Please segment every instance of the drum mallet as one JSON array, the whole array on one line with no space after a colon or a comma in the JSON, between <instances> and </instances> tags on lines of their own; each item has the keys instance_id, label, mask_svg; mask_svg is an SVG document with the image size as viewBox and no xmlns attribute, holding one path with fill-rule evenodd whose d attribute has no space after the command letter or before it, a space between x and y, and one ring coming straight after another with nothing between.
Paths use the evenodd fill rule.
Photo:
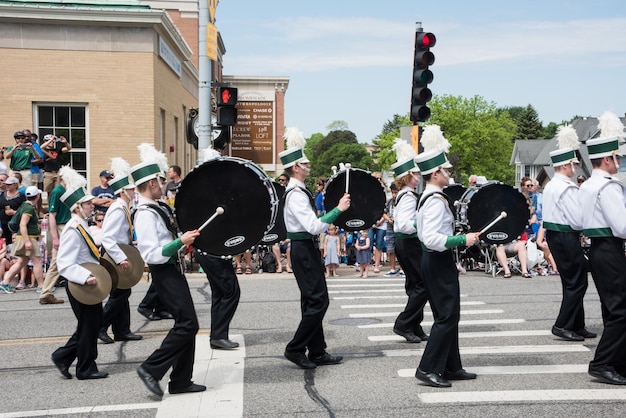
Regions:
<instances>
[{"instance_id":1,"label":"drum mallet","mask_svg":"<svg viewBox=\"0 0 626 418\"><path fill-rule=\"evenodd\" d=\"M351 166L351 164L350 163L346 163L345 166L346 175L345 188L345 193L348 194L349 192L349 173Z\"/></svg>"},{"instance_id":2,"label":"drum mallet","mask_svg":"<svg viewBox=\"0 0 626 418\"><path fill-rule=\"evenodd\" d=\"M213 215L212 215L198 228L196 229L200 232L201 231L211 222L218 216L224 213L224 209L221 207L217 207Z\"/></svg>"},{"instance_id":3,"label":"drum mallet","mask_svg":"<svg viewBox=\"0 0 626 418\"><path fill-rule=\"evenodd\" d=\"M492 227L501 220L507 217L507 213L504 211L502 211L498 217L497 217L480 231L478 234L479 236L483 234L485 232Z\"/></svg>"}]
</instances>

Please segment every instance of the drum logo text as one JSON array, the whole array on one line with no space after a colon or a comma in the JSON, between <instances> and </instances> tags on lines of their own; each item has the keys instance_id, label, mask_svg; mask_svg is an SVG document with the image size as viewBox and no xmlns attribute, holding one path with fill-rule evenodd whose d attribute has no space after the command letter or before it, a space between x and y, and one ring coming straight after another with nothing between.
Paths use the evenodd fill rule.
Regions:
<instances>
[{"instance_id":1,"label":"drum logo text","mask_svg":"<svg viewBox=\"0 0 626 418\"><path fill-rule=\"evenodd\" d=\"M267 242L269 242L278 239L278 234L269 234L265 236L264 236L262 240L262 241Z\"/></svg>"},{"instance_id":2,"label":"drum logo text","mask_svg":"<svg viewBox=\"0 0 626 418\"><path fill-rule=\"evenodd\" d=\"M354 219L346 221L346 226L351 227L356 227L354 228L362 227L365 223L365 221L358 219Z\"/></svg>"},{"instance_id":3,"label":"drum logo text","mask_svg":"<svg viewBox=\"0 0 626 418\"><path fill-rule=\"evenodd\" d=\"M504 232L492 232L488 234L487 233L487 238L494 241L504 241L508 239L508 234Z\"/></svg>"},{"instance_id":4,"label":"drum logo text","mask_svg":"<svg viewBox=\"0 0 626 418\"><path fill-rule=\"evenodd\" d=\"M227 247L233 247L243 242L246 238L243 236L236 236L227 240L224 244Z\"/></svg>"}]
</instances>

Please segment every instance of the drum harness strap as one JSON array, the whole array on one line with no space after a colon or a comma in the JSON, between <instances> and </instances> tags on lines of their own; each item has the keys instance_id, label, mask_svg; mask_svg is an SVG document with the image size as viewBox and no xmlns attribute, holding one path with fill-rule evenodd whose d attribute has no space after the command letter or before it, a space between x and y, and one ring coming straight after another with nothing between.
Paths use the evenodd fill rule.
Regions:
<instances>
[{"instance_id":1,"label":"drum harness strap","mask_svg":"<svg viewBox=\"0 0 626 418\"><path fill-rule=\"evenodd\" d=\"M418 212L423 206L427 200L434 196L437 196L446 202L447 202L448 206L452 213L454 213L454 204L446 194L442 192L436 191L423 197L423 200L419 203L418 208ZM462 239L463 244L465 241L465 236L460 235L448 237L448 240L445 246L449 249L460 245ZM433 250L431 250L422 243L422 248L424 251L433 252ZM450 243L450 246L447 244Z\"/></svg>"},{"instance_id":2,"label":"drum harness strap","mask_svg":"<svg viewBox=\"0 0 626 418\"><path fill-rule=\"evenodd\" d=\"M406 191L399 193L396 198L394 203L394 207L397 207L398 204L401 199L405 196L410 194L414 195L414 196L416 200L416 209L417 211L419 201L421 197L421 194L419 194L414 191ZM417 238L417 233L411 234L405 234L398 232L395 233L397 239Z\"/></svg>"},{"instance_id":3,"label":"drum harness strap","mask_svg":"<svg viewBox=\"0 0 626 418\"><path fill-rule=\"evenodd\" d=\"M137 211L141 208L147 208L151 209L161 217L165 224L173 239L178 239L178 227L174 213L170 207L164 202L157 201L158 204L143 204L138 207L132 212L131 219L132 224L134 225L134 218ZM174 264L177 264L181 270L181 274L184 270L182 268L182 261L181 252L179 251L174 258ZM181 250L185 250L184 246Z\"/></svg>"},{"instance_id":4,"label":"drum harness strap","mask_svg":"<svg viewBox=\"0 0 626 418\"><path fill-rule=\"evenodd\" d=\"M309 190L305 188L305 189L296 186L292 188L287 189L279 201L279 205L285 206L286 202L287 195L294 190L298 189L306 193L309 199L312 208L315 213L316 210L315 199ZM317 245L319 237L312 235L305 231L300 232L287 232L288 238L294 240L305 240L314 239Z\"/></svg>"}]
</instances>

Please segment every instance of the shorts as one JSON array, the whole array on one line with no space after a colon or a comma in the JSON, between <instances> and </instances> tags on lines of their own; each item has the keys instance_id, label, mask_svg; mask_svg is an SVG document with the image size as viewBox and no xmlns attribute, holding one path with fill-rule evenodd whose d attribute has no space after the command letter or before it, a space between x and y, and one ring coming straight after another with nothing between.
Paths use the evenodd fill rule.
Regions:
<instances>
[{"instance_id":1,"label":"shorts","mask_svg":"<svg viewBox=\"0 0 626 418\"><path fill-rule=\"evenodd\" d=\"M32 244L32 249L28 251L25 247L25 239L21 236L16 236L16 237L13 243L12 255L16 256L29 257L41 257L41 252L39 246L39 242L38 238L34 238L30 237L29 239Z\"/></svg>"},{"instance_id":2,"label":"shorts","mask_svg":"<svg viewBox=\"0 0 626 418\"><path fill-rule=\"evenodd\" d=\"M375 247L379 250L383 250L384 246L384 241L386 230L384 229L375 228L371 228L369 232L369 235L370 241L373 245Z\"/></svg>"},{"instance_id":3,"label":"shorts","mask_svg":"<svg viewBox=\"0 0 626 418\"><path fill-rule=\"evenodd\" d=\"M385 237L386 239L386 251L388 254L393 253L395 253L395 247L396 237L395 233L391 230L387 230Z\"/></svg>"},{"instance_id":4,"label":"shorts","mask_svg":"<svg viewBox=\"0 0 626 418\"><path fill-rule=\"evenodd\" d=\"M286 254L287 249L289 249L291 244L291 242L288 242L284 243L280 243L278 244L280 249L281 253Z\"/></svg>"}]
</instances>

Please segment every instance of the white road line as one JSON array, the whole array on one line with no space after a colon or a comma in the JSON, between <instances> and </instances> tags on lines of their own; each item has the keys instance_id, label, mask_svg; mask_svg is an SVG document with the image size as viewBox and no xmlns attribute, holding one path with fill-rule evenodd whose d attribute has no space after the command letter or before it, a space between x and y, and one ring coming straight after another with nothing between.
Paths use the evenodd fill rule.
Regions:
<instances>
[{"instance_id":1,"label":"white road line","mask_svg":"<svg viewBox=\"0 0 626 418\"><path fill-rule=\"evenodd\" d=\"M532 374L556 374L587 373L588 368L588 364L565 364L561 365L536 365L514 366L492 366L478 367L466 366L467 370L476 373L480 376L487 375L509 375ZM416 369L402 369L398 370L398 377L414 377Z\"/></svg>"},{"instance_id":2,"label":"white road line","mask_svg":"<svg viewBox=\"0 0 626 418\"><path fill-rule=\"evenodd\" d=\"M330 288L353 288L358 285L358 287L402 287L404 290L404 283L387 283L375 284L371 283L373 284L328 284L327 287Z\"/></svg>"},{"instance_id":3,"label":"white road line","mask_svg":"<svg viewBox=\"0 0 626 418\"><path fill-rule=\"evenodd\" d=\"M404 278L353 278L331 279L326 278L327 283L342 282L353 282L356 286L362 283L382 281L387 283L397 281L402 283L406 282Z\"/></svg>"},{"instance_id":4,"label":"white road line","mask_svg":"<svg viewBox=\"0 0 626 418\"><path fill-rule=\"evenodd\" d=\"M418 396L421 402L426 403L481 403L494 402L498 403L505 402L544 401L564 401L568 400L573 401L598 400L626 400L626 391L622 389L573 389L569 390L527 390L495 391L447 392L419 393Z\"/></svg>"},{"instance_id":5,"label":"white road line","mask_svg":"<svg viewBox=\"0 0 626 418\"><path fill-rule=\"evenodd\" d=\"M460 355L481 355L504 354L525 354L532 353L587 352L591 350L580 344L572 344L570 345L528 345L506 346L493 346L471 347L460 347ZM424 348L419 349L387 350L382 351L382 355L389 357L405 357L423 355Z\"/></svg>"},{"instance_id":6,"label":"white road line","mask_svg":"<svg viewBox=\"0 0 626 418\"><path fill-rule=\"evenodd\" d=\"M516 324L523 323L525 322L525 319L483 319L479 320L459 320L459 326L484 325ZM374 328L392 328L394 325L394 323L379 323L375 324L358 325L357 328L365 329ZM422 321L421 326L429 326L433 325L433 321Z\"/></svg>"},{"instance_id":7,"label":"white road line","mask_svg":"<svg viewBox=\"0 0 626 418\"><path fill-rule=\"evenodd\" d=\"M336 291L330 290L327 292L330 294L343 294L366 293L401 293L405 294L405 290L402 288L403 289L397 288L399 289L382 289L360 290L334 290Z\"/></svg>"},{"instance_id":8,"label":"white road line","mask_svg":"<svg viewBox=\"0 0 626 418\"><path fill-rule=\"evenodd\" d=\"M459 332L459 338L479 338L500 337L543 336L552 334L549 330L518 330L514 331L502 331L480 332ZM369 336L367 340L374 341L406 341L403 337L395 335L384 335L382 336Z\"/></svg>"},{"instance_id":9,"label":"white road line","mask_svg":"<svg viewBox=\"0 0 626 418\"><path fill-rule=\"evenodd\" d=\"M156 417L184 416L189 417L243 417L243 389L245 357L246 353L243 335L231 335L231 340L239 342L240 347L234 350L211 350L209 342L209 336L196 337L196 356L194 366L194 381L207 386L206 392L174 395L165 395L158 409Z\"/></svg>"},{"instance_id":10,"label":"white road line","mask_svg":"<svg viewBox=\"0 0 626 418\"><path fill-rule=\"evenodd\" d=\"M375 312L373 313L355 313L347 315L351 318L361 318L384 317L394 317L398 315L398 312ZM505 311L498 309L487 309L485 310L461 310L460 313L462 315L469 315L492 314L500 314ZM424 311L424 315L432 315L432 312Z\"/></svg>"},{"instance_id":11,"label":"white road line","mask_svg":"<svg viewBox=\"0 0 626 418\"><path fill-rule=\"evenodd\" d=\"M341 305L341 309L360 309L381 308L404 308L406 304L365 304L363 305ZM485 305L485 302L479 301L468 301L459 303L462 306L474 306ZM426 306L429 306L428 302Z\"/></svg>"},{"instance_id":12,"label":"white road line","mask_svg":"<svg viewBox=\"0 0 626 418\"><path fill-rule=\"evenodd\" d=\"M53 409L43 410L21 411L6 413L0 413L0 418L32 417L41 416L68 415L71 414L88 414L102 412L127 411L149 409L157 409L161 403L155 402L150 403L128 404L95 406Z\"/></svg>"},{"instance_id":13,"label":"white road line","mask_svg":"<svg viewBox=\"0 0 626 418\"><path fill-rule=\"evenodd\" d=\"M350 300L371 299L407 299L406 295L399 296L387 295L378 295L374 296L351 296L337 297L333 297L330 299L335 300Z\"/></svg>"}]
</instances>

